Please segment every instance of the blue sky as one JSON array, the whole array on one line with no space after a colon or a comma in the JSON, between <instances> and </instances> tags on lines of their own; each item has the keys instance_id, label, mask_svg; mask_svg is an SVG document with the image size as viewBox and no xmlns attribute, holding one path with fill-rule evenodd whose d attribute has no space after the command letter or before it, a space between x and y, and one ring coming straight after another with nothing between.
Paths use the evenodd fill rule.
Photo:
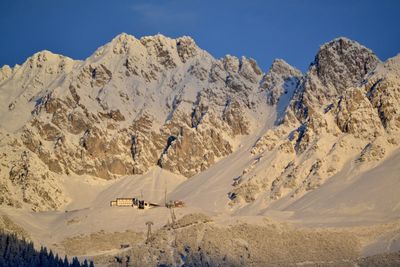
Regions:
<instances>
[{"instance_id":1,"label":"blue sky","mask_svg":"<svg viewBox=\"0 0 400 267\"><path fill-rule=\"evenodd\" d=\"M281 58L304 71L313 59L320 45L338 36L345 36L361 43L370 48L383 60L393 56L400 52L400 1L394 0L286 0L267 1L257 0L240 1L236 0L223 1L191 0L145 0L141 1L127 0L104 1L100 0L0 0L0 7L0 65L21 63L33 53L45 49L77 59L85 59L98 47L108 42L117 34L125 32L138 37L160 33L172 37L187 35L192 36L198 45L218 58L228 54L252 57L259 63L263 70L267 70L274 58Z\"/></svg>"}]
</instances>

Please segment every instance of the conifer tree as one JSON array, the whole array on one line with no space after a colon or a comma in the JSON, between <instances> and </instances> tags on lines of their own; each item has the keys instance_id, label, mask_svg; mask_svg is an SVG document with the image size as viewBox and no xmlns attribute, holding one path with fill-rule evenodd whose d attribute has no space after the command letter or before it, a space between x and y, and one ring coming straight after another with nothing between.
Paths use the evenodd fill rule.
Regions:
<instances>
[{"instance_id":1,"label":"conifer tree","mask_svg":"<svg viewBox=\"0 0 400 267\"><path fill-rule=\"evenodd\" d=\"M25 240L18 239L15 234L6 234L0 231L0 267L12 267L16 266L21 267L82 267L80 266L89 267L94 267L93 262L88 263L87 259L81 264L78 259L75 256L70 264L66 255L63 260L57 255L59 254L54 254L52 250L47 250L47 248L42 246L39 251L35 250L33 243Z\"/></svg>"}]
</instances>

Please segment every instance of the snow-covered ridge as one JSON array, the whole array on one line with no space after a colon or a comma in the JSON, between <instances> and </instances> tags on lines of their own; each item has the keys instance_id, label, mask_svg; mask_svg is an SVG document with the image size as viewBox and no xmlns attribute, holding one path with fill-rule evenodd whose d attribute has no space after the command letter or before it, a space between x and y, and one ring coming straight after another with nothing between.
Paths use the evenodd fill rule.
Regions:
<instances>
[{"instance_id":1,"label":"snow-covered ridge","mask_svg":"<svg viewBox=\"0 0 400 267\"><path fill-rule=\"evenodd\" d=\"M263 74L254 60L243 57L239 59L231 56L218 60L199 48L191 38L186 36L174 39L160 35L137 38L124 33L117 36L109 43L99 48L84 61L78 61L46 51L39 52L26 60L23 64L12 69L6 66L1 69L0 99L1 103L0 124L5 134L9 133L18 143L19 150L15 152L5 170L10 169L15 165L21 166L22 173L26 165L12 162L21 162L21 154L26 152L30 165L46 164L40 173L30 173L23 187L3 172L4 187L23 193L27 187L40 187L40 183L34 183L36 175L82 175L87 174L107 179L113 179L122 175L140 174L157 165L167 170L189 177L204 170L236 149L241 139L264 125L263 118L269 117L270 110L258 87ZM59 205L63 200L55 194L42 203L36 202L28 204L40 209ZM9 195L9 204L20 206L23 202L28 203L34 201Z\"/></svg>"},{"instance_id":2,"label":"snow-covered ridge","mask_svg":"<svg viewBox=\"0 0 400 267\"><path fill-rule=\"evenodd\" d=\"M1 185L4 192L11 192L1 203L14 206L27 206L37 209L56 209L68 201L57 176L81 176L86 175L106 179L115 179L122 176L143 174L155 166L194 180L176 191L176 196L193 196L192 202L196 203L195 194L189 193L201 184L206 192L212 193L210 186L217 182L218 196L208 196L225 207L240 210L248 205L264 208L274 201L289 196L296 198L322 185L331 177L342 170L350 160L384 160L398 145L396 134L399 128L398 77L398 57L383 63L367 48L346 38L338 38L322 46L306 74L302 73L282 60L275 60L265 74L252 58L228 56L217 60L196 45L193 39L186 36L174 39L159 35L138 38L122 33L81 62L45 51L35 54L20 66L12 68L5 66L0 69L0 123L2 134L7 137L1 143L4 151L13 151L3 156L6 162L1 168ZM233 170L221 172L220 168L226 167L235 164ZM37 193L54 189L54 194ZM241 182L231 185L234 178Z\"/></svg>"},{"instance_id":3,"label":"snow-covered ridge","mask_svg":"<svg viewBox=\"0 0 400 267\"><path fill-rule=\"evenodd\" d=\"M235 203L253 203L257 208L269 206L277 200L289 203L301 198L310 191L322 187L332 177L344 175L351 177L357 172L353 169L346 174L341 172L349 163L364 171L372 168L396 151L399 145L399 125L400 105L399 100L398 56L383 63L368 49L357 43L345 38L338 38L322 46L309 70L301 79L280 126L267 132L255 145L252 152L257 160L245 170L241 176L241 183L232 190Z\"/></svg>"}]
</instances>

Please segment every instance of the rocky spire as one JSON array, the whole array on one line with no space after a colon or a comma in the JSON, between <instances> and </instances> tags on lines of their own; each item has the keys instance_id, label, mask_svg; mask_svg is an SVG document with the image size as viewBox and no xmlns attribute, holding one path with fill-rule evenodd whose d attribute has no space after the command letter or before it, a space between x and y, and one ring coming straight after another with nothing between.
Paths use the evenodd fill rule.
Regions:
<instances>
[{"instance_id":1,"label":"rocky spire","mask_svg":"<svg viewBox=\"0 0 400 267\"><path fill-rule=\"evenodd\" d=\"M291 104L298 120L302 121L317 110L324 108L349 88L359 86L368 73L375 69L380 61L373 52L355 41L341 37L333 40L321 46L316 56L303 80L302 84L296 92L294 96Z\"/></svg>"},{"instance_id":2,"label":"rocky spire","mask_svg":"<svg viewBox=\"0 0 400 267\"><path fill-rule=\"evenodd\" d=\"M302 72L287 63L281 59L275 59L272 64L267 73L263 76L260 87L267 92L267 100L270 105L276 104L279 100L282 94L286 94L290 93L288 86L292 87L297 84L302 76Z\"/></svg>"},{"instance_id":3,"label":"rocky spire","mask_svg":"<svg viewBox=\"0 0 400 267\"><path fill-rule=\"evenodd\" d=\"M358 85L365 75L374 69L380 61L374 53L369 49L363 46L357 42L343 37L339 37L321 46L313 62L310 67L309 73L317 76L321 82L323 86L331 87L334 93L339 94L349 87Z\"/></svg>"}]
</instances>

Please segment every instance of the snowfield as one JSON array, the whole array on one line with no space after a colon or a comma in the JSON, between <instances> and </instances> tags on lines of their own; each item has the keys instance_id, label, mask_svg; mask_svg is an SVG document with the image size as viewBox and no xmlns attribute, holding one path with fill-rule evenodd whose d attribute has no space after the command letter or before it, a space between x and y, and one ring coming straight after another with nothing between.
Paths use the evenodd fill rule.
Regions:
<instances>
[{"instance_id":1,"label":"snowfield","mask_svg":"<svg viewBox=\"0 0 400 267\"><path fill-rule=\"evenodd\" d=\"M36 245L45 245L60 253L92 259L101 266L135 263L139 266L175 265L196 266L326 266L368 266L399 263L400 234L400 55L382 63L371 50L347 38L337 38L321 47L307 73L303 74L282 60L275 60L265 74L253 59L228 56L218 60L198 47L189 36L173 39L160 35L137 38L122 33L82 62L46 51L35 54L20 66L0 68L0 229L18 233L33 240ZM120 197L141 198L161 206L144 210L128 207L110 207L110 201ZM163 204L176 200L184 201L185 207L168 209ZM147 237L148 221L153 222L151 235Z\"/></svg>"}]
</instances>

